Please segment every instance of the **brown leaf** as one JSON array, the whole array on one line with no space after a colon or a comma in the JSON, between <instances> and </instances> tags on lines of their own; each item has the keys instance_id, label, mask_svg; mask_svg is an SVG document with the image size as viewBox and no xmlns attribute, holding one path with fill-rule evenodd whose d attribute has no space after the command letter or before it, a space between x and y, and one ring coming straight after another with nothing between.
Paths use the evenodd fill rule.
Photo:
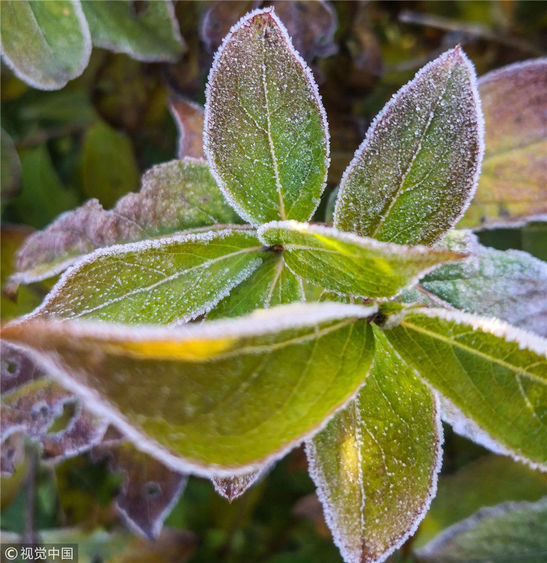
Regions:
<instances>
[{"instance_id":1,"label":"brown leaf","mask_svg":"<svg viewBox=\"0 0 547 563\"><path fill-rule=\"evenodd\" d=\"M173 96L170 101L170 109L176 123L179 132L178 149L177 158L191 157L205 159L203 148L203 131L204 119L203 108L194 103L177 96Z\"/></svg>"}]
</instances>

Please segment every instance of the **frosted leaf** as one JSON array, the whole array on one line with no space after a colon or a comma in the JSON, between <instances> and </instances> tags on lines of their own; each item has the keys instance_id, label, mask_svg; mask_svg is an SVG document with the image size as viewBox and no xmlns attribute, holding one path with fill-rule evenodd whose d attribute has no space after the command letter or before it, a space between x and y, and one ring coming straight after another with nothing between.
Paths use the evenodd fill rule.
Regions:
<instances>
[{"instance_id":1,"label":"frosted leaf","mask_svg":"<svg viewBox=\"0 0 547 563\"><path fill-rule=\"evenodd\" d=\"M337 229L293 221L267 223L258 229L258 235L261 241L268 245L282 245L284 262L295 274L327 290L346 295L364 297L391 297L439 264L460 259L466 255L448 250L439 250L420 246L410 247L379 242L373 239L339 231Z\"/></svg>"},{"instance_id":2,"label":"frosted leaf","mask_svg":"<svg viewBox=\"0 0 547 563\"><path fill-rule=\"evenodd\" d=\"M372 123L365 138L343 176L334 216L334 227L388 242L414 245L433 243L452 227L466 209L475 191L478 179L483 151L483 123L473 66L459 47L442 55L419 71L413 80L396 93Z\"/></svg>"},{"instance_id":3,"label":"frosted leaf","mask_svg":"<svg viewBox=\"0 0 547 563\"><path fill-rule=\"evenodd\" d=\"M43 377L44 372L38 368L32 360L22 350L3 341L0 341L0 391L2 396L7 394L26 384Z\"/></svg>"},{"instance_id":4,"label":"frosted leaf","mask_svg":"<svg viewBox=\"0 0 547 563\"><path fill-rule=\"evenodd\" d=\"M326 521L346 563L365 563L383 561L413 533L424 516L436 489L437 476L442 458L442 432L437 403L432 393L397 355L380 330L376 330L374 366L354 401L331 420L325 429L308 442L307 449L311 475L318 488L318 495L323 505Z\"/></svg>"},{"instance_id":5,"label":"frosted leaf","mask_svg":"<svg viewBox=\"0 0 547 563\"><path fill-rule=\"evenodd\" d=\"M472 516L446 529L431 542L416 552L419 561L431 563L456 563L467 561L544 561L547 550L547 497L535 502L508 502L496 506L483 508Z\"/></svg>"},{"instance_id":6,"label":"frosted leaf","mask_svg":"<svg viewBox=\"0 0 547 563\"><path fill-rule=\"evenodd\" d=\"M107 456L111 472L120 472L124 474L124 482L121 492L117 497L115 505L130 527L150 540L154 540L159 536L164 521L180 497L186 485L187 476L176 471L170 469L155 459L136 449L130 442L123 441L118 443L108 443L94 447L92 453L93 458L98 459Z\"/></svg>"},{"instance_id":7,"label":"frosted leaf","mask_svg":"<svg viewBox=\"0 0 547 563\"><path fill-rule=\"evenodd\" d=\"M263 247L251 231L234 229L175 235L158 239L108 247L87 255L64 274L39 307L29 317L90 318L133 324L185 322L207 312L262 264Z\"/></svg>"},{"instance_id":8,"label":"frosted leaf","mask_svg":"<svg viewBox=\"0 0 547 563\"><path fill-rule=\"evenodd\" d=\"M271 7L247 14L231 31L216 54L210 74L206 94L205 119L205 151L213 174L222 190L232 205L242 217L256 224L277 219L291 219L306 220L311 217L319 202L326 180L329 150L326 117L313 77L306 64L294 49L286 30Z\"/></svg>"},{"instance_id":9,"label":"frosted leaf","mask_svg":"<svg viewBox=\"0 0 547 563\"><path fill-rule=\"evenodd\" d=\"M251 487L265 476L271 470L271 466L269 464L260 469L255 470L235 476L229 477L212 477L212 482L217 493L227 499L230 503L244 493Z\"/></svg>"},{"instance_id":10,"label":"frosted leaf","mask_svg":"<svg viewBox=\"0 0 547 563\"><path fill-rule=\"evenodd\" d=\"M79 403L76 412L66 427L61 431L53 433L47 433L41 438L42 458L46 461L55 463L87 451L100 442L104 435L107 427L107 422L89 412Z\"/></svg>"},{"instance_id":11,"label":"frosted leaf","mask_svg":"<svg viewBox=\"0 0 547 563\"><path fill-rule=\"evenodd\" d=\"M485 121L485 153L479 185L476 195L460 225L465 226L494 225L521 221L525 217L547 213L547 207L547 58L541 58L513 64L491 72L479 79L479 89Z\"/></svg>"},{"instance_id":12,"label":"frosted leaf","mask_svg":"<svg viewBox=\"0 0 547 563\"><path fill-rule=\"evenodd\" d=\"M144 174L140 192L129 194L121 198L112 210L104 210L97 200L91 200L75 210L64 213L45 229L30 236L19 251L16 266L18 271L10 280L12 286L18 283L30 283L53 276L63 271L81 255L117 243L136 241L176 231L217 224L236 223L240 220L224 199L204 162L189 158L156 165Z\"/></svg>"},{"instance_id":13,"label":"frosted leaf","mask_svg":"<svg viewBox=\"0 0 547 563\"><path fill-rule=\"evenodd\" d=\"M177 153L178 158L191 157L204 159L205 157L203 150L203 133L204 119L203 110L200 106L181 97L175 96L170 99L169 106L171 113L175 120L179 134Z\"/></svg>"},{"instance_id":14,"label":"frosted leaf","mask_svg":"<svg viewBox=\"0 0 547 563\"><path fill-rule=\"evenodd\" d=\"M413 308L389 319L386 335L403 359L416 369L420 376L476 425L490 441L500 444L504 450L536 467L547 468L547 434L545 430L547 395L547 340L509 325L495 318L483 318L460 312L440 309L419 309Z\"/></svg>"},{"instance_id":15,"label":"frosted leaf","mask_svg":"<svg viewBox=\"0 0 547 563\"><path fill-rule=\"evenodd\" d=\"M91 52L91 41L89 28L79 1L75 0L52 0L45 2L37 2L25 0L3 0L0 38L2 57L18 78L35 88L46 90L60 89L70 80L80 75L87 66Z\"/></svg>"},{"instance_id":16,"label":"frosted leaf","mask_svg":"<svg viewBox=\"0 0 547 563\"><path fill-rule=\"evenodd\" d=\"M295 275L287 268L282 254L272 252L264 258L263 263L258 269L239 285L213 309L207 315L208 320L226 317L234 317L250 313L257 309L263 309L282 304L286 304L301 301L305 301L301 279Z\"/></svg>"},{"instance_id":17,"label":"frosted leaf","mask_svg":"<svg viewBox=\"0 0 547 563\"><path fill-rule=\"evenodd\" d=\"M82 7L88 22L94 45L117 52L125 53L138 60L150 62L159 61L177 61L186 46L180 32L173 5L171 0L156 0L147 3L145 7L139 9L135 3L129 0L100 1L88 0L82 0Z\"/></svg>"},{"instance_id":18,"label":"frosted leaf","mask_svg":"<svg viewBox=\"0 0 547 563\"><path fill-rule=\"evenodd\" d=\"M320 430L332 415L346 404L362 383L372 361L373 341L369 317L377 312L377 308L333 303L281 305L243 317L175 327L136 327L99 322L34 319L9 324L2 329L2 338L25 347L34 361L38 362L65 387L81 398L87 409L114 424L137 447L178 471L218 477L237 475L262 468Z\"/></svg>"},{"instance_id":19,"label":"frosted leaf","mask_svg":"<svg viewBox=\"0 0 547 563\"><path fill-rule=\"evenodd\" d=\"M514 250L500 251L480 245L472 233L464 232L459 235L460 239L467 237L472 241L466 251L470 252L470 256L458 262L441 266L421 280L420 285L428 291L450 305L468 312L499 318L515 326L547 336L547 264L525 252ZM455 236L451 237L450 249L457 251L461 249Z\"/></svg>"}]
</instances>

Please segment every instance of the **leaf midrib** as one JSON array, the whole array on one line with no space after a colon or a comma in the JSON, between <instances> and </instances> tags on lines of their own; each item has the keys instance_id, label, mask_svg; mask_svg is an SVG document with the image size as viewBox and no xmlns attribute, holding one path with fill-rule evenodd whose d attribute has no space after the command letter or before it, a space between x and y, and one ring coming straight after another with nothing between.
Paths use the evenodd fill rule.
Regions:
<instances>
[{"instance_id":1,"label":"leaf midrib","mask_svg":"<svg viewBox=\"0 0 547 563\"><path fill-rule=\"evenodd\" d=\"M406 170L402 176L398 187L388 206L386 211L379 215L379 220L377 225L369 236L376 237L376 236L381 228L385 223L391 211L402 192L404 183L413 166L417 156L421 150L422 144L425 137L435 116L436 111L441 99L443 98L453 74L453 68L452 68L440 95L437 99L433 108L430 112L429 116L411 160Z\"/></svg>"},{"instance_id":2,"label":"leaf midrib","mask_svg":"<svg viewBox=\"0 0 547 563\"><path fill-rule=\"evenodd\" d=\"M109 301L83 311L69 318L75 319L103 309L143 292L151 291L164 284L175 280L180 277L198 269L208 267L217 262L228 259L241 254L259 251L262 249L262 246L257 246L244 249L212 259L187 269L180 271L150 285L136 289L125 294L114 298Z\"/></svg>"},{"instance_id":3,"label":"leaf midrib","mask_svg":"<svg viewBox=\"0 0 547 563\"><path fill-rule=\"evenodd\" d=\"M404 327L426 335L441 341L451 346L459 348L467 352L481 357L493 363L495 363L511 371L519 374L544 385L547 384L547 381L525 370L525 368L515 366L495 357L489 355L476 349L436 333L403 320L399 325Z\"/></svg>"}]
</instances>

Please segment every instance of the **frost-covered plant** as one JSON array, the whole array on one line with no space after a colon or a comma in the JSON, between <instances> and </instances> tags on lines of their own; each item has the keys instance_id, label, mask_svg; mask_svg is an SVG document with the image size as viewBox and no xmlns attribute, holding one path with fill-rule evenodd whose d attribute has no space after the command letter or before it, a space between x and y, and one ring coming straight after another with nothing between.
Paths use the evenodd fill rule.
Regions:
<instances>
[{"instance_id":1,"label":"frost-covered plant","mask_svg":"<svg viewBox=\"0 0 547 563\"><path fill-rule=\"evenodd\" d=\"M145 175L141 192L123 197L112 211L104 211L95 200L62 216L45 231L31 237L21 252L14 283L29 283L67 270L37 311L3 328L3 338L84 402L84 410L110 422L139 448L175 472L210 476L221 493L231 498L243 492L279 458L304 440L311 470L334 539L346 562L382 561L416 529L434 495L441 458L441 413L458 431L494 449L539 468L546 468L546 340L496 318L475 316L474 312L493 314L526 327L529 319L500 304L508 287L517 287L523 270L545 280L545 264L522 253L508 254L481 248L470 232L449 232L469 204L476 187L483 151L482 117L473 67L459 47L447 52L423 68L380 112L341 180L332 225L310 223L325 186L330 153L327 121L313 77L272 9L251 12L234 27L216 54L207 89L204 132L206 161L188 158L158 166ZM511 281L493 286L487 280L499 274ZM157 515L158 526L172 502L171 497ZM182 490L181 478L172 487Z\"/></svg>"}]
</instances>

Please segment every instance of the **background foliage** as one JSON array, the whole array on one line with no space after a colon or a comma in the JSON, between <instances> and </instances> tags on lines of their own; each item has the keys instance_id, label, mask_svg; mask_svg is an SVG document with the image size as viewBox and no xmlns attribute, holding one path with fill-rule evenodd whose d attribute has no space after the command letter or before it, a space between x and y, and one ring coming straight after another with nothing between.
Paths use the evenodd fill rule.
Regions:
<instances>
[{"instance_id":1,"label":"background foliage","mask_svg":"<svg viewBox=\"0 0 547 563\"><path fill-rule=\"evenodd\" d=\"M30 88L2 65L2 283L9 274L14 251L33 228L42 228L63 212L95 196L107 210L121 195L138 189L140 175L152 165L173 159L177 152L177 131L168 102L179 96L203 104L205 82L213 53L232 23L260 2L177 2L176 15L184 41L184 53L173 63L148 63L95 47L84 73L61 90L46 92ZM82 561L136 561L181 561L262 561L275 562L340 561L340 555L331 540L307 470L304 452L299 448L277 464L269 475L231 504L217 495L209 481L191 477L183 496L166 521L167 526L159 540L152 544L128 531L111 505L121 485L121 476L109 472L106 462L79 455L53 468L45 465L38 469L35 525L46 541L78 541ZM460 42L476 66L478 75L504 65L544 54L540 36L547 17L541 3L506 1L452 2L333 2L337 23L314 12L309 3L288 3L278 9L281 19L285 11L296 46L312 64L329 118L332 153L329 187L334 189L371 121L390 96L427 61ZM547 478L507 458L496 456L445 429L445 454L438 495L416 536L392 557L396 561L415 561L414 549L423 545L446 527L473 514L478 508L510 501L536 501L547 492ZM26 475L31 455L12 476L2 480L2 531L9 533L24 533L27 501ZM541 222L519 228L481 231L481 242L501 249L517 247L547 260ZM2 295L2 315L5 320L33 310L48 290L47 283L21 288L16 304Z\"/></svg>"}]
</instances>

